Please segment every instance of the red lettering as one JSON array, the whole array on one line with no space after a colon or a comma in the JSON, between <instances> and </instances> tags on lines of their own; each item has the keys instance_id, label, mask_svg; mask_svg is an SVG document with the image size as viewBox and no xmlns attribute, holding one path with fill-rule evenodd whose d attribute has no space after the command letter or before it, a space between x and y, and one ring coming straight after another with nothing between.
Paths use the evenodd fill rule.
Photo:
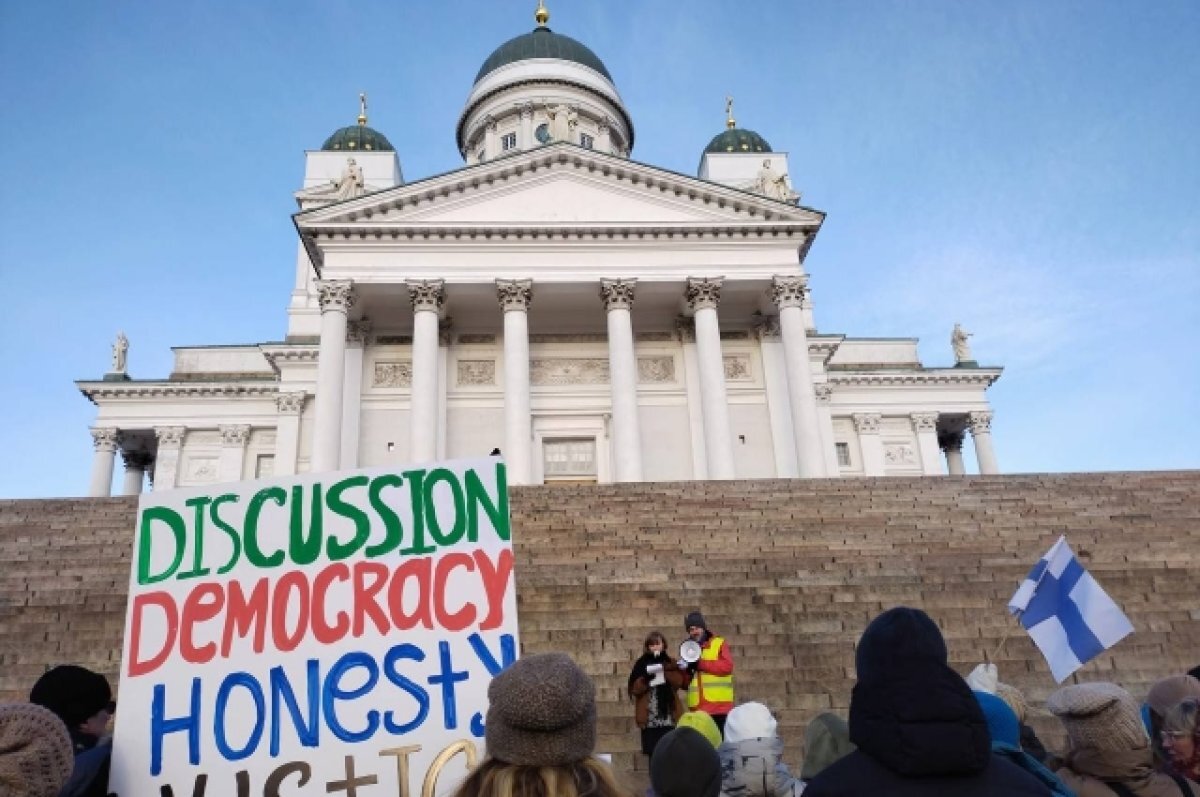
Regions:
<instances>
[{"instance_id":1,"label":"red lettering","mask_svg":"<svg viewBox=\"0 0 1200 797\"><path fill-rule=\"evenodd\" d=\"M504 599L512 573L514 559L512 549L504 549L500 553L495 566L485 550L474 550L474 558L479 570L487 598L488 613L479 626L479 630L491 630L501 626L504 619Z\"/></svg>"},{"instance_id":2,"label":"red lettering","mask_svg":"<svg viewBox=\"0 0 1200 797\"><path fill-rule=\"evenodd\" d=\"M309 627L310 607L310 597L308 585L304 571L291 571L284 574L277 580L271 602L272 637L276 648L281 652L289 652L295 649L304 638ZM295 627L295 632L289 635L287 627L287 614L292 601L287 593L293 590L297 593Z\"/></svg>"},{"instance_id":3,"label":"red lettering","mask_svg":"<svg viewBox=\"0 0 1200 797\"><path fill-rule=\"evenodd\" d=\"M148 674L162 665L169 656L174 646L178 627L178 615L175 602L167 592L157 591L137 595L134 599L129 655L128 676L135 677ZM157 606L163 610L166 616L166 636L160 649L154 656L148 659L140 659L142 636L143 613L147 605Z\"/></svg>"},{"instance_id":4,"label":"red lettering","mask_svg":"<svg viewBox=\"0 0 1200 797\"><path fill-rule=\"evenodd\" d=\"M409 630L419 625L429 629L433 628L428 597L432 580L432 563L429 558L407 559L395 570L389 586L388 600L392 622L395 630ZM416 580L418 604L414 612L410 614L406 613L403 604L405 588L410 578Z\"/></svg>"},{"instance_id":5,"label":"red lettering","mask_svg":"<svg viewBox=\"0 0 1200 797\"><path fill-rule=\"evenodd\" d=\"M365 619L368 615L380 634L387 634L390 629L387 615L378 602L378 593L382 591L388 580L389 570L386 565L372 562L359 562L354 565L353 605L354 603L353 636L357 638L364 634Z\"/></svg>"},{"instance_id":6,"label":"red lettering","mask_svg":"<svg viewBox=\"0 0 1200 797\"><path fill-rule=\"evenodd\" d=\"M265 646L266 619L268 610L268 580L264 578L256 582L249 596L243 592L241 583L236 581L228 582L226 617L221 646L221 658L229 658L234 634L241 638L245 638L253 626L252 649L254 653L262 653Z\"/></svg>"},{"instance_id":7,"label":"red lettering","mask_svg":"<svg viewBox=\"0 0 1200 797\"><path fill-rule=\"evenodd\" d=\"M218 616L223 608L225 600L223 587L218 583L205 583L197 586L190 592L184 602L181 614L180 632L179 636L180 652L185 661L196 664L202 664L212 660L216 654L217 646L214 641L198 646L194 645L192 634L197 623L204 623Z\"/></svg>"},{"instance_id":8,"label":"red lettering","mask_svg":"<svg viewBox=\"0 0 1200 797\"><path fill-rule=\"evenodd\" d=\"M471 571L475 570L474 560L467 553L447 553L438 560L435 574L434 593L435 601L434 608L439 624L448 631L461 631L475 621L476 609L473 602L468 602L456 612L449 613L445 604L448 596L447 583L450 574L455 568L464 567Z\"/></svg>"},{"instance_id":9,"label":"red lettering","mask_svg":"<svg viewBox=\"0 0 1200 797\"><path fill-rule=\"evenodd\" d=\"M338 563L326 568L317 574L313 584L312 605L313 636L322 644L330 644L341 640L347 633L350 623L349 614L344 611L336 611L333 625L328 624L326 619L327 593L332 581L336 580L344 582L350 579L350 569L346 564Z\"/></svg>"}]
</instances>

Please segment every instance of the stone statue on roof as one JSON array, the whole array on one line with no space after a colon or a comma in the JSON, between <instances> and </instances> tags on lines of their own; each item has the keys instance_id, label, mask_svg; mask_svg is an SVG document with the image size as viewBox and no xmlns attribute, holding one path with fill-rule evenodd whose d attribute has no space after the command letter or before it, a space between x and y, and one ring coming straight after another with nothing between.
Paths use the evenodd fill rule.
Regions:
<instances>
[{"instance_id":1,"label":"stone statue on roof","mask_svg":"<svg viewBox=\"0 0 1200 797\"><path fill-rule=\"evenodd\" d=\"M956 362L959 363L973 362L973 358L970 348L969 339L972 335L964 330L960 323L955 323L951 337L951 342Z\"/></svg>"},{"instance_id":2,"label":"stone statue on roof","mask_svg":"<svg viewBox=\"0 0 1200 797\"><path fill-rule=\"evenodd\" d=\"M111 373L125 373L127 369L127 354L129 346L129 342L123 331L119 331L116 339L112 347L112 352Z\"/></svg>"},{"instance_id":3,"label":"stone statue on roof","mask_svg":"<svg viewBox=\"0 0 1200 797\"><path fill-rule=\"evenodd\" d=\"M349 199L361 196L365 193L365 183L362 170L354 158L348 158L345 168L340 178L335 183L336 188L335 195L340 200Z\"/></svg>"}]
</instances>

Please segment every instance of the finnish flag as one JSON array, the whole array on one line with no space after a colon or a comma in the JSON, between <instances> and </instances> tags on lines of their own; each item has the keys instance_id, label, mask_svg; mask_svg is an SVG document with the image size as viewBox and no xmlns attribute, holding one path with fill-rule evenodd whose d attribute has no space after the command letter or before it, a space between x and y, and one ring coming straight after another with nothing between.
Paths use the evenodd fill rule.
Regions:
<instances>
[{"instance_id":1,"label":"finnish flag","mask_svg":"<svg viewBox=\"0 0 1200 797\"><path fill-rule=\"evenodd\" d=\"M1085 664L1132 632L1133 626L1121 610L1080 563L1068 545L1065 536L1061 537L1032 569L1009 602L1009 611L1016 616L1046 658L1054 678L1060 683Z\"/></svg>"}]
</instances>

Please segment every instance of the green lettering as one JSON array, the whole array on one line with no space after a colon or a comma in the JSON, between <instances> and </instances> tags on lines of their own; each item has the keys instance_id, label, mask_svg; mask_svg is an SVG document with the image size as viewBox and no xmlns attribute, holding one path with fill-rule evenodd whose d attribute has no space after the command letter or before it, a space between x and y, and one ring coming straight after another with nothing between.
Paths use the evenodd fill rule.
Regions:
<instances>
[{"instance_id":1,"label":"green lettering","mask_svg":"<svg viewBox=\"0 0 1200 797\"><path fill-rule=\"evenodd\" d=\"M241 554L241 539L236 529L222 519L218 514L218 510L224 503L236 503L241 499L237 494L229 493L215 498L210 507L210 518L213 524L229 537L233 548L231 555L227 563L217 571L218 576L227 573L235 566Z\"/></svg>"},{"instance_id":2,"label":"green lettering","mask_svg":"<svg viewBox=\"0 0 1200 797\"><path fill-rule=\"evenodd\" d=\"M385 474L372 480L368 489L368 497L371 507L382 520L386 531L384 539L379 543L366 548L365 555L371 559L391 552L399 546L403 538L403 527L399 517L382 497L380 493L386 487L402 487L403 479L395 474Z\"/></svg>"},{"instance_id":3,"label":"green lettering","mask_svg":"<svg viewBox=\"0 0 1200 797\"><path fill-rule=\"evenodd\" d=\"M454 473L447 469L439 468L430 472L423 485L423 500L429 532L435 542L441 546L451 546L458 543L466 530L466 521L465 500L462 487ZM438 503L434 498L433 492L439 483L445 483L449 486L454 506L453 526L449 534L445 534L437 510Z\"/></svg>"},{"instance_id":4,"label":"green lettering","mask_svg":"<svg viewBox=\"0 0 1200 797\"><path fill-rule=\"evenodd\" d=\"M332 513L352 520L355 526L355 536L347 543L342 543L331 535L326 544L328 558L332 561L339 561L356 553L366 542L370 535L371 525L368 516L358 507L346 502L342 498L342 493L351 488L367 486L369 479L364 474L346 479L332 486L326 494L326 503Z\"/></svg>"},{"instance_id":5,"label":"green lettering","mask_svg":"<svg viewBox=\"0 0 1200 797\"><path fill-rule=\"evenodd\" d=\"M209 574L211 569L202 567L205 509L213 499L208 496L201 496L186 500L184 504L195 509L195 522L193 544L193 565L190 571L179 573L176 577L180 580L193 578Z\"/></svg>"},{"instance_id":6,"label":"green lettering","mask_svg":"<svg viewBox=\"0 0 1200 797\"><path fill-rule=\"evenodd\" d=\"M422 485L426 471L422 470L415 470L402 473L408 482L413 524L411 545L401 551L401 555L421 555L434 552L437 548L425 542L425 520L423 506L423 490Z\"/></svg>"},{"instance_id":7,"label":"green lettering","mask_svg":"<svg viewBox=\"0 0 1200 797\"><path fill-rule=\"evenodd\" d=\"M507 542L510 538L510 521L506 479L506 468L503 462L496 462L496 477L497 495L495 501L489 496L478 475L473 469L466 472L466 484L468 527L468 540L473 543L478 542L479 509L482 507L498 537Z\"/></svg>"},{"instance_id":8,"label":"green lettering","mask_svg":"<svg viewBox=\"0 0 1200 797\"><path fill-rule=\"evenodd\" d=\"M139 533L137 572L138 584L145 585L162 581L172 576L183 560L187 532L186 525L182 517L172 509L160 506L147 508L142 514ZM174 536L175 548L175 555L170 566L161 574L150 574L152 544L151 525L153 521L165 522Z\"/></svg>"},{"instance_id":9,"label":"green lettering","mask_svg":"<svg viewBox=\"0 0 1200 797\"><path fill-rule=\"evenodd\" d=\"M289 552L291 560L297 564L304 565L311 564L320 556L323 536L323 522L322 487L320 483L312 483L310 525L307 536L304 532L304 505L303 498L304 488L301 484L293 486L291 513L289 531Z\"/></svg>"},{"instance_id":10,"label":"green lettering","mask_svg":"<svg viewBox=\"0 0 1200 797\"><path fill-rule=\"evenodd\" d=\"M287 492L282 487L270 487L260 491L251 499L246 513L244 535L245 539L244 548L247 559L255 566L261 568L271 568L279 566L284 560L284 552L280 550L268 557L264 555L259 547L257 538L259 517L264 505L268 500L280 506L286 505L287 499Z\"/></svg>"}]
</instances>

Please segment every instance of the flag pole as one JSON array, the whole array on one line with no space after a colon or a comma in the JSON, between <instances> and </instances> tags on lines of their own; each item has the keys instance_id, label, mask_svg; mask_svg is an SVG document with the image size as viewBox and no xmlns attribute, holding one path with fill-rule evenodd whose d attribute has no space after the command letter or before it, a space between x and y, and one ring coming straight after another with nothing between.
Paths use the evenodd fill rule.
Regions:
<instances>
[{"instance_id":1,"label":"flag pole","mask_svg":"<svg viewBox=\"0 0 1200 797\"><path fill-rule=\"evenodd\" d=\"M990 659L987 655L985 650L985 662L990 663L999 656L1004 646L1012 631L1012 627L1010 624L1006 629L994 653L992 653ZM1021 612L1017 611L1013 616L1018 620L1017 625L1019 625L1019 620Z\"/></svg>"}]
</instances>

